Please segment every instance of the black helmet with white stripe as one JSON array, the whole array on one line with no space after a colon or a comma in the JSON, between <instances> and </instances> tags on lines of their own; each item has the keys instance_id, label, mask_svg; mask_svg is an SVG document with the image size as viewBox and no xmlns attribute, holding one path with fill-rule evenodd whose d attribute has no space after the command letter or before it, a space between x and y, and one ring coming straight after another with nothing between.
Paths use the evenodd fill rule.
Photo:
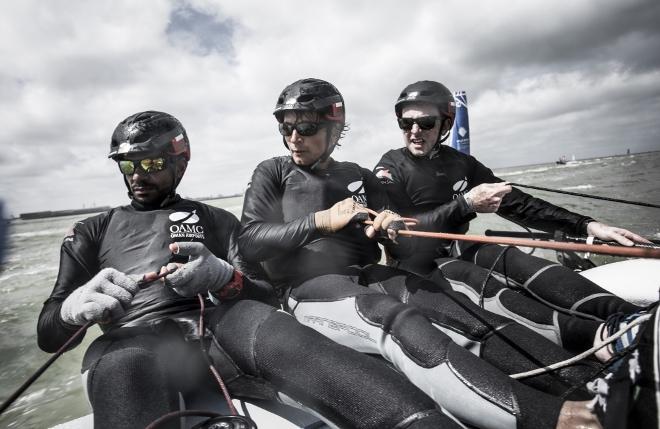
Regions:
<instances>
[{"instance_id":1,"label":"black helmet with white stripe","mask_svg":"<svg viewBox=\"0 0 660 429\"><path fill-rule=\"evenodd\" d=\"M327 147L320 159L315 162L311 168L315 167L319 162L327 160L337 145L345 126L345 109L344 100L341 94L335 86L324 80L313 78L305 78L297 81L285 87L278 97L273 113L280 124L284 121L285 111L308 112L318 113L319 122L334 126L337 131L336 135L328 131L327 135ZM284 145L288 148L286 141L283 137ZM328 126L329 130L333 128Z\"/></svg>"},{"instance_id":2,"label":"black helmet with white stripe","mask_svg":"<svg viewBox=\"0 0 660 429\"><path fill-rule=\"evenodd\" d=\"M399 96L395 104L395 111L397 118L401 118L403 107L410 104L417 103L428 103L437 107L443 120L442 128L446 130L446 134L438 136L438 144L447 139L452 126L454 122L456 111L456 105L454 97L451 91L441 83L433 81L419 81L405 87Z\"/></svg>"}]
</instances>

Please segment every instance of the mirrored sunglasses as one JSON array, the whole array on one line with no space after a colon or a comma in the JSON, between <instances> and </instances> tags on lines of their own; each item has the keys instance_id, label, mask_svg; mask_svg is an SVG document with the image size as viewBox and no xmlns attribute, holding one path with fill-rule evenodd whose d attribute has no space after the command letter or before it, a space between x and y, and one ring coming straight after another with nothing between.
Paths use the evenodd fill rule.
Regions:
<instances>
[{"instance_id":1,"label":"mirrored sunglasses","mask_svg":"<svg viewBox=\"0 0 660 429\"><path fill-rule=\"evenodd\" d=\"M147 158L140 160L119 160L118 163L120 171L125 175L133 175L138 168L143 172L148 174L154 172L162 171L166 166L166 162L165 158L160 157L158 158Z\"/></svg>"},{"instance_id":2,"label":"mirrored sunglasses","mask_svg":"<svg viewBox=\"0 0 660 429\"><path fill-rule=\"evenodd\" d=\"M415 123L416 123L421 130L429 130L435 127L437 119L437 116L421 116L423 117L411 118L398 118L398 123L399 127L403 130L410 131Z\"/></svg>"},{"instance_id":3,"label":"mirrored sunglasses","mask_svg":"<svg viewBox=\"0 0 660 429\"><path fill-rule=\"evenodd\" d=\"M282 136L292 136L294 128L300 136L311 136L315 135L318 131L322 124L323 123L317 122L301 122L293 124L283 122L279 124L279 131Z\"/></svg>"}]
</instances>

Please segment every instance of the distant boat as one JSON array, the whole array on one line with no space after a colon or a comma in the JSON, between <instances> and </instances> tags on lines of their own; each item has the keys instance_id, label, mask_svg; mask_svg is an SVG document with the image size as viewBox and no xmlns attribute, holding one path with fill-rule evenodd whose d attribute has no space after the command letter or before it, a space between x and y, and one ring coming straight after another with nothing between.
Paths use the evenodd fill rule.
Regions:
<instances>
[{"instance_id":1,"label":"distant boat","mask_svg":"<svg viewBox=\"0 0 660 429\"><path fill-rule=\"evenodd\" d=\"M555 161L557 165L575 165L579 163L576 159L574 153L571 157L571 160L568 160L566 156L562 155L557 161Z\"/></svg>"}]
</instances>

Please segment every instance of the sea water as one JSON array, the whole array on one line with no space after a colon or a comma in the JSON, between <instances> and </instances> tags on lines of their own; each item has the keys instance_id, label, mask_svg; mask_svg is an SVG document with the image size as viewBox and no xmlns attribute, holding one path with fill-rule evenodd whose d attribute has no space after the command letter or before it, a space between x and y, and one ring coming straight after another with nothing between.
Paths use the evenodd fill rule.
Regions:
<instances>
[{"instance_id":1,"label":"sea water","mask_svg":"<svg viewBox=\"0 0 660 429\"><path fill-rule=\"evenodd\" d=\"M40 366L51 356L39 350L36 344L36 322L43 303L49 295L57 275L60 245L66 231L77 221L90 215L81 215L33 220L11 220L9 227L8 250L3 270L0 274L0 295L2 302L0 309L0 401L4 400ZM496 175L511 182L609 197L660 204L660 152L592 159L564 165L544 164L495 170ZM0 419L0 427L15 428L46 428L88 414L91 410L84 395L80 375L80 365L84 351L92 340L101 332L94 326L87 334L82 344L62 356L24 393ZM546 192L522 189L527 192L561 206L611 224L628 228L649 238L660 239L660 209L640 207ZM485 229L506 230L522 229L494 215L481 215L472 225L470 233L482 233ZM207 203L224 208L240 217L242 197L206 201ZM538 251L542 256L552 258L552 252Z\"/></svg>"}]
</instances>

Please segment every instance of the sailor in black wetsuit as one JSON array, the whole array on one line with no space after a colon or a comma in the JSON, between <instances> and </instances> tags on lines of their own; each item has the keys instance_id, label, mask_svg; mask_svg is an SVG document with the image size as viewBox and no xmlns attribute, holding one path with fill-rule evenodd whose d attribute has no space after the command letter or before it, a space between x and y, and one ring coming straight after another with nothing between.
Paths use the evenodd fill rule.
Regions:
<instances>
[{"instance_id":1,"label":"sailor in black wetsuit","mask_svg":"<svg viewBox=\"0 0 660 429\"><path fill-rule=\"evenodd\" d=\"M335 161L330 156L344 129L344 100L334 86L319 79L303 79L286 87L278 98L275 113L284 142L291 155L266 160L257 166L245 196L239 242L242 255L251 262L261 261L272 281L281 289L285 307L301 322L354 349L383 356L444 408L469 425L486 428L553 428L560 424L576 424L575 418L580 418L585 427L598 427L581 402L565 402L557 397L516 382L488 363L456 344L454 340L508 373L569 357L568 353L535 333L507 319L483 311L462 295L413 274L377 264L381 256L377 242L366 236L360 223L364 218L363 205L377 211L386 209L388 203L384 191L373 174L353 163ZM549 392L563 393L562 379L574 380L590 375L593 368L586 364L550 378L540 378L529 382ZM398 215L383 210L376 218L370 236L377 230L393 234L402 226ZM406 238L399 238L399 245L384 239L383 245L401 252L410 251Z\"/></svg>"},{"instance_id":2,"label":"sailor in black wetsuit","mask_svg":"<svg viewBox=\"0 0 660 429\"><path fill-rule=\"evenodd\" d=\"M605 240L615 240L627 245L647 240L629 231L608 226L533 197L505 183L473 157L441 144L448 136L454 120L455 108L453 94L439 82L421 81L410 85L403 90L396 103L395 109L406 147L386 152L373 170L386 189L393 206L404 215L416 217L420 221L419 230L465 233L477 213L495 213L516 223L550 232L558 230L575 235L590 235ZM439 276L448 279L454 288L492 312L512 318L572 351L583 351L600 340L601 322L615 312L632 313L640 309L617 297L562 265L526 254L515 248L504 248L498 245L460 244L424 238L417 240L417 252L405 255L392 251L392 265L426 276ZM524 291L524 295L513 291L509 287ZM494 267L494 276L489 276L490 267Z\"/></svg>"},{"instance_id":3,"label":"sailor in black wetsuit","mask_svg":"<svg viewBox=\"0 0 660 429\"><path fill-rule=\"evenodd\" d=\"M60 269L53 292L44 305L38 323L39 347L52 353L87 321L98 322L104 334L94 341L85 354L82 369L97 428L142 428L157 418L181 407L178 393L208 388L209 372L199 346L198 317L201 294L220 304L208 310L210 336L205 331L203 341L210 343L210 356L234 394L263 399L282 400L313 411L331 424L344 428L456 428L458 424L440 412L433 400L384 363L334 343L275 307L248 298L269 301L272 291L269 284L248 278L249 267L240 260L235 239L240 223L228 211L180 198L175 191L190 158L189 139L179 120L165 113L149 111L130 116L118 125L112 137L110 157L117 161L129 191L132 204L77 222L62 243ZM164 281L139 289L138 278L153 279L162 266L179 268ZM186 262L172 259L172 250Z\"/></svg>"}]
</instances>

